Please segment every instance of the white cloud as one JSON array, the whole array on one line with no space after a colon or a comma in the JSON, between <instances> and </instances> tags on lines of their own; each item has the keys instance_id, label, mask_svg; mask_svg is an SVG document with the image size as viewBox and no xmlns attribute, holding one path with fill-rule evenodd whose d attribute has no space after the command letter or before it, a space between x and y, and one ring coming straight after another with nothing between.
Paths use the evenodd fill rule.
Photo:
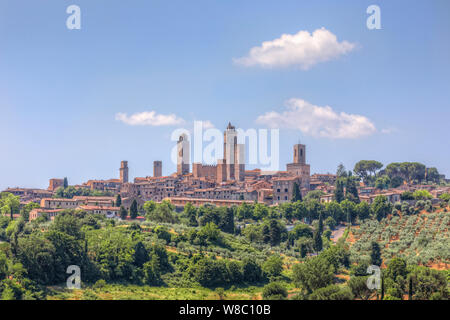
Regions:
<instances>
[{"instance_id":1,"label":"white cloud","mask_svg":"<svg viewBox=\"0 0 450 320\"><path fill-rule=\"evenodd\" d=\"M300 130L303 133L310 136L336 139L357 138L370 135L376 132L375 126L369 119L364 116L355 114L350 114L343 112L338 113L329 106L320 107L301 99L291 99L286 102L287 109L281 113L272 111L258 117L256 122L267 125L273 128L284 128Z\"/></svg>"},{"instance_id":2,"label":"white cloud","mask_svg":"<svg viewBox=\"0 0 450 320\"><path fill-rule=\"evenodd\" d=\"M307 31L300 31L295 35L284 34L279 38L269 41L262 42L261 46L252 48L247 56L242 58L234 59L235 63L247 66L278 67L297 66L304 70L306 70L318 63L327 61L336 58L353 50L356 45L347 41L339 42L334 34L322 27L323 28L315 30L312 34Z\"/></svg>"},{"instance_id":3,"label":"white cloud","mask_svg":"<svg viewBox=\"0 0 450 320\"><path fill-rule=\"evenodd\" d=\"M215 128L215 126L211 121L207 120L206 121L202 121L203 129L206 129Z\"/></svg>"},{"instance_id":4,"label":"white cloud","mask_svg":"<svg viewBox=\"0 0 450 320\"><path fill-rule=\"evenodd\" d=\"M116 113L115 119L129 125L136 126L140 125L141 126L166 126L183 124L185 121L181 118L178 117L174 114L170 114L166 115L162 114L158 114L154 111L146 111L144 112L136 113L129 116L125 113Z\"/></svg>"}]
</instances>

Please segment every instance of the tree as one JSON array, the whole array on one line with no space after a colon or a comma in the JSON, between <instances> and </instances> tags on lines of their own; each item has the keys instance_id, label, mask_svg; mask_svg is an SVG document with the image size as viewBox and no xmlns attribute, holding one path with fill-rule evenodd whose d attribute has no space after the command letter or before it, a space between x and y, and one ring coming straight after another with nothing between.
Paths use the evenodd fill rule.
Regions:
<instances>
[{"instance_id":1,"label":"tree","mask_svg":"<svg viewBox=\"0 0 450 320\"><path fill-rule=\"evenodd\" d=\"M251 219L253 215L252 214L252 207L248 203L244 202L242 204L237 207L237 210L236 214L238 219L240 220L247 219Z\"/></svg>"},{"instance_id":2,"label":"tree","mask_svg":"<svg viewBox=\"0 0 450 320\"><path fill-rule=\"evenodd\" d=\"M144 245L141 241L139 241L135 244L134 249L133 264L138 267L141 268L145 263L149 261L150 258L147 250Z\"/></svg>"},{"instance_id":3,"label":"tree","mask_svg":"<svg viewBox=\"0 0 450 320\"><path fill-rule=\"evenodd\" d=\"M428 190L416 190L415 192L414 190L413 196L415 200L423 200L432 199L432 196Z\"/></svg>"},{"instance_id":4,"label":"tree","mask_svg":"<svg viewBox=\"0 0 450 320\"><path fill-rule=\"evenodd\" d=\"M381 252L379 244L377 242L373 241L371 244L370 258L370 262L372 265L381 266L382 263Z\"/></svg>"},{"instance_id":5,"label":"tree","mask_svg":"<svg viewBox=\"0 0 450 320\"><path fill-rule=\"evenodd\" d=\"M343 177L347 177L347 172L345 166L341 163L340 163L337 168L337 170L336 174L338 178Z\"/></svg>"},{"instance_id":6,"label":"tree","mask_svg":"<svg viewBox=\"0 0 450 320\"><path fill-rule=\"evenodd\" d=\"M370 216L370 207L368 203L364 201L356 205L356 210L359 221L362 221L369 218Z\"/></svg>"},{"instance_id":7,"label":"tree","mask_svg":"<svg viewBox=\"0 0 450 320\"><path fill-rule=\"evenodd\" d=\"M410 277L412 280L412 298L415 300L427 300L432 298L435 299L445 300L449 298L448 279L447 280L448 274L445 270L441 271L422 266L415 266L410 273Z\"/></svg>"},{"instance_id":8,"label":"tree","mask_svg":"<svg viewBox=\"0 0 450 320\"><path fill-rule=\"evenodd\" d=\"M334 200L339 203L343 201L345 197L344 194L344 184L343 180L338 178L336 181L334 195Z\"/></svg>"},{"instance_id":9,"label":"tree","mask_svg":"<svg viewBox=\"0 0 450 320\"><path fill-rule=\"evenodd\" d=\"M333 273L337 273L341 267L348 268L350 267L350 253L347 247L341 244L338 244L331 246L322 252L320 256L328 262L333 268Z\"/></svg>"},{"instance_id":10,"label":"tree","mask_svg":"<svg viewBox=\"0 0 450 320\"><path fill-rule=\"evenodd\" d=\"M320 213L324 211L324 205L317 200L315 199L313 199L306 202L306 207L308 214L309 221L310 223L314 220L319 218Z\"/></svg>"},{"instance_id":11,"label":"tree","mask_svg":"<svg viewBox=\"0 0 450 320\"><path fill-rule=\"evenodd\" d=\"M266 205L265 205L261 203L256 203L254 206L253 214L253 218L256 220L259 220L264 218L268 216L269 211Z\"/></svg>"},{"instance_id":12,"label":"tree","mask_svg":"<svg viewBox=\"0 0 450 320\"><path fill-rule=\"evenodd\" d=\"M29 215L32 210L36 208L40 208L40 205L34 202L31 202L27 204L22 208L20 213L23 218L25 221L29 221Z\"/></svg>"},{"instance_id":13,"label":"tree","mask_svg":"<svg viewBox=\"0 0 450 320\"><path fill-rule=\"evenodd\" d=\"M368 300L373 297L376 291L369 289L367 285L367 281L369 277L370 276L352 276L348 282L348 285L354 296L359 299L364 300Z\"/></svg>"},{"instance_id":14,"label":"tree","mask_svg":"<svg viewBox=\"0 0 450 320\"><path fill-rule=\"evenodd\" d=\"M351 300L353 299L353 295L351 291L348 287L342 287L333 284L323 288L320 288L312 292L309 297L309 300Z\"/></svg>"},{"instance_id":15,"label":"tree","mask_svg":"<svg viewBox=\"0 0 450 320\"><path fill-rule=\"evenodd\" d=\"M222 236L218 227L212 222L208 222L207 224L200 229L199 234L198 232L199 237L203 237L208 241L212 243L220 243L222 239Z\"/></svg>"},{"instance_id":16,"label":"tree","mask_svg":"<svg viewBox=\"0 0 450 320\"><path fill-rule=\"evenodd\" d=\"M193 206L191 202L188 202L184 207L183 211L184 217L185 215L188 219L188 225L193 227L198 226L197 215L197 209Z\"/></svg>"},{"instance_id":17,"label":"tree","mask_svg":"<svg viewBox=\"0 0 450 320\"><path fill-rule=\"evenodd\" d=\"M162 202L156 205L155 209L150 211L148 209L146 218L153 221L163 223L175 223L177 220L173 213L174 211L174 206L167 200L163 200Z\"/></svg>"},{"instance_id":18,"label":"tree","mask_svg":"<svg viewBox=\"0 0 450 320\"><path fill-rule=\"evenodd\" d=\"M334 276L333 271L333 266L329 264L327 260L319 256L312 258L308 259L305 263L297 264L293 265L293 272L292 276L294 283L302 288L307 292L310 293L320 288L325 287L333 283Z\"/></svg>"},{"instance_id":19,"label":"tree","mask_svg":"<svg viewBox=\"0 0 450 320\"><path fill-rule=\"evenodd\" d=\"M377 161L373 160L362 160L358 162L357 162L354 167L354 173L358 176L366 183L368 182L368 178L369 176L373 177L376 175L376 171L380 170L383 166L383 164Z\"/></svg>"},{"instance_id":20,"label":"tree","mask_svg":"<svg viewBox=\"0 0 450 320\"><path fill-rule=\"evenodd\" d=\"M57 274L56 273L56 265L55 260L56 254L56 250L51 241L38 234L32 234L19 238L18 241L17 256L19 260L26 269L29 277L41 284L47 285L55 283Z\"/></svg>"},{"instance_id":21,"label":"tree","mask_svg":"<svg viewBox=\"0 0 450 320\"><path fill-rule=\"evenodd\" d=\"M378 177L375 182L375 188L380 189L380 190L387 189L390 187L391 183L391 179L387 175L383 175L383 176Z\"/></svg>"},{"instance_id":22,"label":"tree","mask_svg":"<svg viewBox=\"0 0 450 320\"><path fill-rule=\"evenodd\" d=\"M346 219L347 223L352 224L355 222L357 215L357 205L353 202L347 199L345 199L341 204L342 210Z\"/></svg>"},{"instance_id":23,"label":"tree","mask_svg":"<svg viewBox=\"0 0 450 320\"><path fill-rule=\"evenodd\" d=\"M386 196L381 195L377 196L376 196L371 206L371 209L375 216L378 221L380 221L384 218L390 213L392 212L392 205L388 200Z\"/></svg>"},{"instance_id":24,"label":"tree","mask_svg":"<svg viewBox=\"0 0 450 320\"><path fill-rule=\"evenodd\" d=\"M396 188L402 185L404 181L401 177L397 176L393 176L395 177L390 178L390 187L392 188Z\"/></svg>"},{"instance_id":25,"label":"tree","mask_svg":"<svg viewBox=\"0 0 450 320\"><path fill-rule=\"evenodd\" d=\"M138 215L138 208L136 199L133 199L133 200L130 206L130 215L131 219L136 219L136 218Z\"/></svg>"},{"instance_id":26,"label":"tree","mask_svg":"<svg viewBox=\"0 0 450 320\"><path fill-rule=\"evenodd\" d=\"M302 201L302 197L299 186L297 182L294 182L293 187L293 193L291 201L292 202Z\"/></svg>"},{"instance_id":27,"label":"tree","mask_svg":"<svg viewBox=\"0 0 450 320\"><path fill-rule=\"evenodd\" d=\"M277 246L281 241L281 235L282 231L280 226L276 219L272 219L269 224L269 228L270 242L271 246Z\"/></svg>"},{"instance_id":28,"label":"tree","mask_svg":"<svg viewBox=\"0 0 450 320\"><path fill-rule=\"evenodd\" d=\"M414 200L414 194L410 191L405 191L400 195L400 199L404 201L405 200Z\"/></svg>"},{"instance_id":29,"label":"tree","mask_svg":"<svg viewBox=\"0 0 450 320\"><path fill-rule=\"evenodd\" d=\"M392 163L387 166L385 170L386 174L391 178L391 180L395 177L400 177L404 180L412 184L416 179L419 183L425 179L426 169L425 165L417 162L404 162L402 163Z\"/></svg>"},{"instance_id":30,"label":"tree","mask_svg":"<svg viewBox=\"0 0 450 320\"><path fill-rule=\"evenodd\" d=\"M321 190L313 190L308 192L305 198L305 202L306 201L314 199L318 201L320 201L320 198L326 193Z\"/></svg>"},{"instance_id":31,"label":"tree","mask_svg":"<svg viewBox=\"0 0 450 320\"><path fill-rule=\"evenodd\" d=\"M13 219L13 214L18 213L19 213L20 203L20 197L7 192L4 192L0 194L0 209L1 213L5 215L9 214L11 219Z\"/></svg>"},{"instance_id":32,"label":"tree","mask_svg":"<svg viewBox=\"0 0 450 320\"><path fill-rule=\"evenodd\" d=\"M318 231L314 232L313 241L314 245L314 249L316 252L320 252L322 249L323 245L321 233L317 230Z\"/></svg>"},{"instance_id":33,"label":"tree","mask_svg":"<svg viewBox=\"0 0 450 320\"><path fill-rule=\"evenodd\" d=\"M234 217L234 210L231 208L223 207L216 209L219 211L219 215L218 224L219 229L225 232L233 234L235 230Z\"/></svg>"},{"instance_id":34,"label":"tree","mask_svg":"<svg viewBox=\"0 0 450 320\"><path fill-rule=\"evenodd\" d=\"M125 210L124 206L120 206L119 215L122 220L125 220L127 217L128 213L126 209Z\"/></svg>"},{"instance_id":35,"label":"tree","mask_svg":"<svg viewBox=\"0 0 450 320\"><path fill-rule=\"evenodd\" d=\"M243 272L243 280L249 283L253 283L260 282L262 279L262 270L259 264L258 264L254 261L248 258L247 258L243 260L243 264L242 268Z\"/></svg>"},{"instance_id":36,"label":"tree","mask_svg":"<svg viewBox=\"0 0 450 320\"><path fill-rule=\"evenodd\" d=\"M426 169L426 180L430 182L440 183L440 175L438 171L435 167L431 167Z\"/></svg>"},{"instance_id":37,"label":"tree","mask_svg":"<svg viewBox=\"0 0 450 320\"><path fill-rule=\"evenodd\" d=\"M319 214L318 230L319 233L322 234L324 229L323 222L322 213Z\"/></svg>"},{"instance_id":38,"label":"tree","mask_svg":"<svg viewBox=\"0 0 450 320\"><path fill-rule=\"evenodd\" d=\"M336 219L332 219L334 218L330 216L325 219L324 223L330 230L334 230L335 229L337 224L335 220Z\"/></svg>"},{"instance_id":39,"label":"tree","mask_svg":"<svg viewBox=\"0 0 450 320\"><path fill-rule=\"evenodd\" d=\"M272 282L264 286L262 295L263 299L270 300L282 300L287 298L288 294L286 288L281 284L276 282Z\"/></svg>"},{"instance_id":40,"label":"tree","mask_svg":"<svg viewBox=\"0 0 450 320\"><path fill-rule=\"evenodd\" d=\"M301 237L313 238L313 232L310 226L307 225L302 223L299 223L294 226L294 228L289 232L292 233L294 235L294 239L298 239Z\"/></svg>"},{"instance_id":41,"label":"tree","mask_svg":"<svg viewBox=\"0 0 450 320\"><path fill-rule=\"evenodd\" d=\"M144 279L145 283L149 284L150 285L155 285L159 284L160 280L161 273L160 266L160 261L158 256L157 255L153 255L150 261L145 262L143 266Z\"/></svg>"},{"instance_id":42,"label":"tree","mask_svg":"<svg viewBox=\"0 0 450 320\"><path fill-rule=\"evenodd\" d=\"M63 187L64 189L68 188L69 184L68 186L68 181L67 177L64 177L63 183Z\"/></svg>"},{"instance_id":43,"label":"tree","mask_svg":"<svg viewBox=\"0 0 450 320\"><path fill-rule=\"evenodd\" d=\"M337 201L332 201L327 203L326 202L325 209L326 215L333 218L336 222L337 223L347 220L341 206Z\"/></svg>"},{"instance_id":44,"label":"tree","mask_svg":"<svg viewBox=\"0 0 450 320\"><path fill-rule=\"evenodd\" d=\"M115 204L116 207L121 207L122 203L121 195L119 194L117 194Z\"/></svg>"},{"instance_id":45,"label":"tree","mask_svg":"<svg viewBox=\"0 0 450 320\"><path fill-rule=\"evenodd\" d=\"M129 234L120 228L105 228L103 229L93 230L87 233L88 246L91 259L99 273L99 277L107 281L120 281L118 280L130 281L134 280L135 274L134 269L135 257L134 252L135 244Z\"/></svg>"},{"instance_id":46,"label":"tree","mask_svg":"<svg viewBox=\"0 0 450 320\"><path fill-rule=\"evenodd\" d=\"M270 277L276 277L280 275L283 269L283 262L282 258L278 255L272 255L262 264L262 269L266 275L267 274Z\"/></svg>"},{"instance_id":47,"label":"tree","mask_svg":"<svg viewBox=\"0 0 450 320\"><path fill-rule=\"evenodd\" d=\"M386 277L396 281L396 280L398 276L403 277L405 280L408 274L407 268L407 264L405 260L401 258L394 258L390 260L386 271L385 274Z\"/></svg>"},{"instance_id":48,"label":"tree","mask_svg":"<svg viewBox=\"0 0 450 320\"><path fill-rule=\"evenodd\" d=\"M345 198L355 203L359 203L360 201L357 189L355 177L350 176L346 178L345 186L346 190L345 194Z\"/></svg>"}]
</instances>

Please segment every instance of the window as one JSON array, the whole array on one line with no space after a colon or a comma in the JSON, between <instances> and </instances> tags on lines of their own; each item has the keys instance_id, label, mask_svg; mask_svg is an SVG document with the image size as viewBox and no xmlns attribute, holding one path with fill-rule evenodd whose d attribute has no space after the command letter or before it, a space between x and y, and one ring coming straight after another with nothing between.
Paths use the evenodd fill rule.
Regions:
<instances>
[{"instance_id":1,"label":"window","mask_svg":"<svg viewBox=\"0 0 450 320\"><path fill-rule=\"evenodd\" d=\"M288 189L286 187L284 192L288 192Z\"/></svg>"}]
</instances>

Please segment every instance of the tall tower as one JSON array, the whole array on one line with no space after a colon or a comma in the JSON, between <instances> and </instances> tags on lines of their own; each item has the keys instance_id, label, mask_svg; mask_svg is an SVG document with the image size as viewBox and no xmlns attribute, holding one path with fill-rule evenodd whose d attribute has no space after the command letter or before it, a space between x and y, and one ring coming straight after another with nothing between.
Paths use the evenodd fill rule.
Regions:
<instances>
[{"instance_id":1,"label":"tall tower","mask_svg":"<svg viewBox=\"0 0 450 320\"><path fill-rule=\"evenodd\" d=\"M234 166L234 175L236 180L239 181L244 181L245 179L245 144L236 144L236 149L235 158L236 162Z\"/></svg>"},{"instance_id":2,"label":"tall tower","mask_svg":"<svg viewBox=\"0 0 450 320\"><path fill-rule=\"evenodd\" d=\"M306 163L306 155L305 151L306 149L305 145L301 144L294 144L294 152L293 163L287 164L287 171L292 175L296 176L300 178L300 187L309 190L310 188L310 165Z\"/></svg>"},{"instance_id":3,"label":"tall tower","mask_svg":"<svg viewBox=\"0 0 450 320\"><path fill-rule=\"evenodd\" d=\"M229 123L224 133L224 158L226 165L226 180L234 180L235 176L236 153L237 151L237 133L234 126Z\"/></svg>"},{"instance_id":4,"label":"tall tower","mask_svg":"<svg viewBox=\"0 0 450 320\"><path fill-rule=\"evenodd\" d=\"M162 175L162 161L154 161L153 164L153 176L156 177L161 177Z\"/></svg>"},{"instance_id":5,"label":"tall tower","mask_svg":"<svg viewBox=\"0 0 450 320\"><path fill-rule=\"evenodd\" d=\"M120 181L123 183L127 183L128 181L128 161L121 161L120 174Z\"/></svg>"},{"instance_id":6,"label":"tall tower","mask_svg":"<svg viewBox=\"0 0 450 320\"><path fill-rule=\"evenodd\" d=\"M186 134L181 134L177 143L177 174L180 175L188 174L189 173L190 161L190 156L189 149L190 151L190 146L188 138Z\"/></svg>"},{"instance_id":7,"label":"tall tower","mask_svg":"<svg viewBox=\"0 0 450 320\"><path fill-rule=\"evenodd\" d=\"M306 154L305 145L301 144L295 144L294 147L294 159L293 163L302 164L306 164Z\"/></svg>"}]
</instances>

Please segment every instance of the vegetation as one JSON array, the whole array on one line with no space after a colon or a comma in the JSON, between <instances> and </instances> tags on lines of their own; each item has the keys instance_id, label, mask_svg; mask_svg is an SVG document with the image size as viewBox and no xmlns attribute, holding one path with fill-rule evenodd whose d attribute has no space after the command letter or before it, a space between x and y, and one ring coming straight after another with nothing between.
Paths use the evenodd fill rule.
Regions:
<instances>
[{"instance_id":1,"label":"vegetation","mask_svg":"<svg viewBox=\"0 0 450 320\"><path fill-rule=\"evenodd\" d=\"M108 219L101 215L93 215L80 210L64 210L51 222L44 216L29 222L25 219L29 207L20 209L15 207L15 198L2 194L1 206L6 214L0 216L0 298L5 299L303 299L319 300L374 299L448 299L448 272L431 269L433 264L449 262L448 213L431 205L431 212L425 211L430 204L425 200L416 208L391 205L385 197L379 197L370 205L350 197L324 204L314 197L270 207L260 204L245 204L229 208L206 205L198 207L187 204L182 212L177 212L170 202L147 202L140 208L132 204L133 216L143 215L147 218L144 222ZM382 265L384 291L371 290L366 287L368 264ZM68 265L77 265L81 268L82 290L65 290ZM330 240L331 231L343 223L349 228L342 238L334 242ZM25 213L15 220L10 217L11 207L13 212ZM121 207L120 215L126 217L128 211ZM341 179L353 179L349 173Z\"/></svg>"}]
</instances>

